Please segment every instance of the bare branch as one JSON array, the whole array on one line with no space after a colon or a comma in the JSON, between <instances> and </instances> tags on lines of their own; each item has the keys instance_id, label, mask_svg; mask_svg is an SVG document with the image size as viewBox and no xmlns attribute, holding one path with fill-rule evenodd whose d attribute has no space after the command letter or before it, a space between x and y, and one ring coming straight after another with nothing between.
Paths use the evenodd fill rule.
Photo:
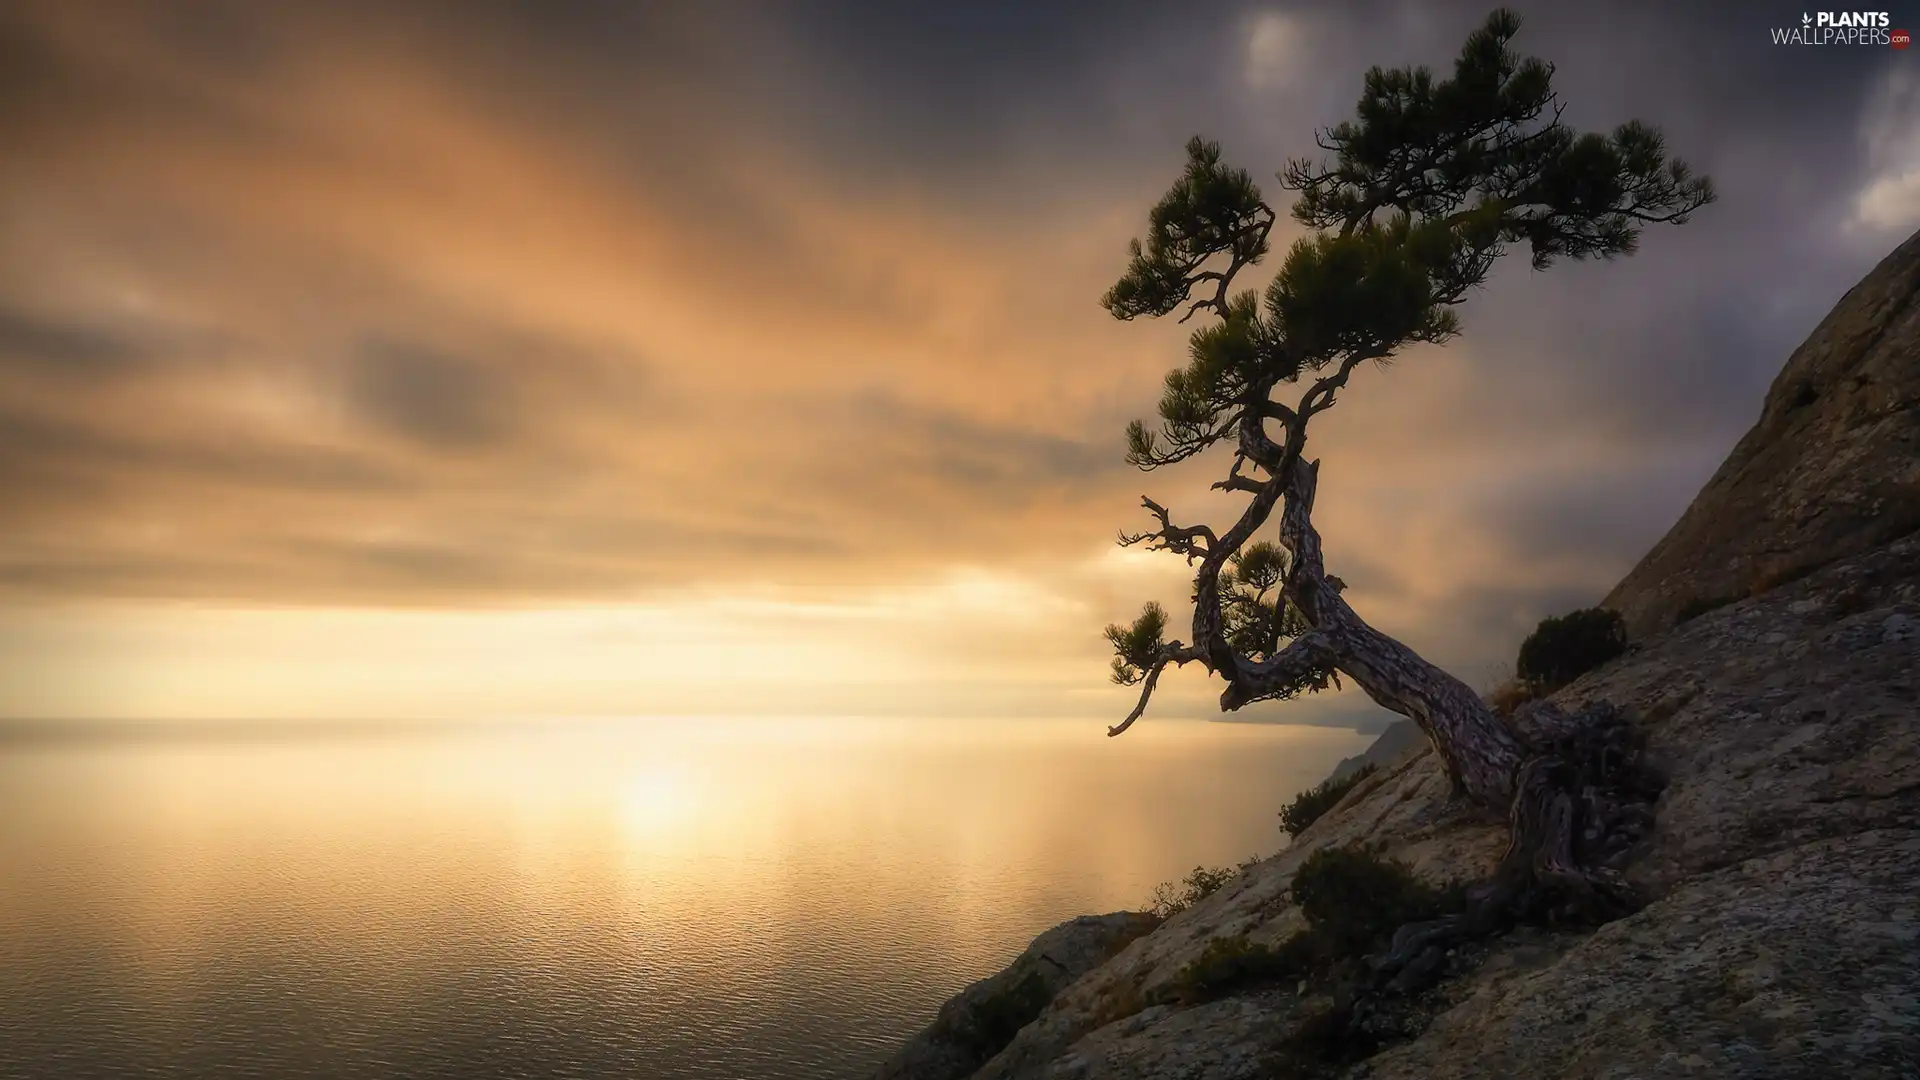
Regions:
<instances>
[{"instance_id":1,"label":"bare branch","mask_svg":"<svg viewBox=\"0 0 1920 1080\"><path fill-rule=\"evenodd\" d=\"M1265 485L1262 481L1236 473L1225 479L1210 485L1210 490L1235 491L1250 493L1257 493L1262 490Z\"/></svg>"},{"instance_id":2,"label":"bare branch","mask_svg":"<svg viewBox=\"0 0 1920 1080\"><path fill-rule=\"evenodd\" d=\"M1236 452L1266 470L1272 478L1280 475L1288 458L1288 449L1273 441L1267 434L1262 423L1263 418L1257 410L1248 410L1239 417L1238 448ZM1302 428L1297 418L1288 422L1291 445L1293 432ZM1264 396L1271 392L1271 384L1255 388Z\"/></svg>"},{"instance_id":3,"label":"bare branch","mask_svg":"<svg viewBox=\"0 0 1920 1080\"><path fill-rule=\"evenodd\" d=\"M1235 491L1254 493L1261 491L1265 485L1265 481L1243 475L1240 470L1250 459L1243 453L1236 451L1231 464L1228 478L1210 485L1210 490Z\"/></svg>"},{"instance_id":4,"label":"bare branch","mask_svg":"<svg viewBox=\"0 0 1920 1080\"><path fill-rule=\"evenodd\" d=\"M1159 677L1165 666L1164 662L1153 666L1146 675L1137 704L1120 724L1109 727L1107 733L1109 737L1118 736L1124 732L1144 714Z\"/></svg>"},{"instance_id":5,"label":"bare branch","mask_svg":"<svg viewBox=\"0 0 1920 1080\"><path fill-rule=\"evenodd\" d=\"M1110 738L1122 734L1143 716L1161 673L1169 663L1182 667L1187 663L1202 660L1192 650L1177 640L1163 646L1158 657L1147 670L1137 704L1122 722L1108 729L1107 733Z\"/></svg>"},{"instance_id":6,"label":"bare branch","mask_svg":"<svg viewBox=\"0 0 1920 1080\"><path fill-rule=\"evenodd\" d=\"M1297 415L1294 410L1285 405L1270 398L1256 403L1256 409L1262 417L1281 421L1286 426L1290 427L1297 421Z\"/></svg>"},{"instance_id":7,"label":"bare branch","mask_svg":"<svg viewBox=\"0 0 1920 1080\"><path fill-rule=\"evenodd\" d=\"M1316 460L1298 462L1288 482L1280 529L1280 540L1290 553L1287 590L1312 620L1315 611L1300 603L1303 598L1300 594L1307 588L1326 588L1337 594L1327 583L1320 537L1310 518L1317 487L1318 464Z\"/></svg>"},{"instance_id":8,"label":"bare branch","mask_svg":"<svg viewBox=\"0 0 1920 1080\"><path fill-rule=\"evenodd\" d=\"M1120 546L1132 546L1149 541L1147 550L1166 550L1185 556L1190 565L1195 558L1205 559L1211 554L1218 541L1212 530L1206 525L1181 527L1171 524L1169 510L1144 495L1141 502L1160 522L1161 528L1155 531L1132 534L1121 532Z\"/></svg>"}]
</instances>

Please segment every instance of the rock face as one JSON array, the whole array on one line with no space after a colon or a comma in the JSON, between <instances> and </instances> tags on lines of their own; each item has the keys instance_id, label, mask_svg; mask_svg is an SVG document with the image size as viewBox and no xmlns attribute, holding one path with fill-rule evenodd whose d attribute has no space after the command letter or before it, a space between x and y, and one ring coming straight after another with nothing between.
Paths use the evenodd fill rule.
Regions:
<instances>
[{"instance_id":1,"label":"rock face","mask_svg":"<svg viewBox=\"0 0 1920 1080\"><path fill-rule=\"evenodd\" d=\"M942 1007L933 1023L898 1052L878 1073L879 1080L960 1080L974 1073L990 1056L1004 1048L1022 1026L1032 1021L1061 989L1101 964L1128 943L1152 930L1160 920L1144 913L1124 912L1077 918L1042 933L1009 967L966 988Z\"/></svg>"},{"instance_id":2,"label":"rock face","mask_svg":"<svg viewBox=\"0 0 1920 1080\"><path fill-rule=\"evenodd\" d=\"M1644 1080L1686 1077L1920 1078L1920 531L1920 447L1914 428L1920 384L1920 237L1907 242L1844 300L1781 374L1761 421L1679 524L1609 598L1639 627L1640 647L1554 695L1567 710L1606 701L1632 714L1647 735L1649 759L1667 776L1653 832L1626 871L1652 901L1643 911L1586 935L1526 929L1458 951L1443 982L1420 1001L1423 1027L1336 1075L1394 1080L1511 1076ZM1065 985L971 1075L978 1080L1246 1080L1269 1075L1274 1048L1328 1006L1327 992L1309 984L1247 985L1226 998L1188 1007L1161 1003L1211 941L1241 936L1254 945L1283 943L1307 925L1287 890L1304 859L1322 848L1374 843L1435 885L1482 877L1498 862L1507 832L1450 801L1448 782L1430 748L1418 738L1282 851ZM1673 617L1689 594L1727 601L1676 625Z\"/></svg>"},{"instance_id":3,"label":"rock face","mask_svg":"<svg viewBox=\"0 0 1920 1080\"><path fill-rule=\"evenodd\" d=\"M1391 765L1415 746L1425 744L1425 735L1412 720L1402 719L1389 725L1362 754L1342 759L1330 773L1328 780L1343 779L1367 765L1383 768Z\"/></svg>"},{"instance_id":4,"label":"rock face","mask_svg":"<svg viewBox=\"0 0 1920 1080\"><path fill-rule=\"evenodd\" d=\"M1915 234L1848 292L1790 359L1771 386L1760 418L1674 526L1602 603L1620 612L1636 640L1670 627L1682 610L1753 593L1828 562L1865 551L1920 527L1920 234Z\"/></svg>"},{"instance_id":5,"label":"rock face","mask_svg":"<svg viewBox=\"0 0 1920 1080\"><path fill-rule=\"evenodd\" d=\"M1528 932L1504 938L1438 988L1426 1032L1359 1065L1348 1075L1415 1080L1431 1077L1913 1077L1920 1045L1920 635L1920 537L1834 564L1776 591L1707 613L1568 687L1555 700L1570 709L1605 700L1637 713L1648 734L1650 756L1668 777L1654 833L1629 874L1656 900L1643 912L1589 935ZM1280 943L1306 925L1286 891L1303 858L1320 848L1375 842L1435 884L1481 876L1494 866L1506 842L1503 825L1461 816L1431 750L1423 746L1363 783L1286 849L1125 949L1061 992L974 1076L983 1080L1206 1078L1253 1080L1301 1014L1324 1004L1316 987L1276 986L1190 1008L1148 1007L1214 939L1244 934L1254 943Z\"/></svg>"}]
</instances>

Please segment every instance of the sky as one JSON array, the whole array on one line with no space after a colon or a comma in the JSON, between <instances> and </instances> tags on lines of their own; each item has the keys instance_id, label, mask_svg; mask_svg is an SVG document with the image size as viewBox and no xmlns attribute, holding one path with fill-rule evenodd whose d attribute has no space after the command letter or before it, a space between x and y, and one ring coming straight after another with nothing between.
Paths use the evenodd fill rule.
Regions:
<instances>
[{"instance_id":1,"label":"sky","mask_svg":"<svg viewBox=\"0 0 1920 1080\"><path fill-rule=\"evenodd\" d=\"M1215 458L1144 476L1123 464L1123 424L1150 411L1191 327L1113 320L1097 305L1194 133L1215 138L1280 201L1274 172L1350 111L1368 65L1445 64L1487 9L1476 4L698 3L119 4L23 0L0 16L0 718L381 718L836 713L956 719L993 714L1117 718L1134 693L1108 684L1101 628L1156 598L1183 612L1189 579L1180 559L1115 548L1149 493L1184 517L1231 521ZM1363 373L1313 431L1327 559L1361 614L1476 685L1492 682L1540 617L1596 602L1671 523L1755 416L1772 375L1837 298L1920 221L1920 51L1772 45L1799 6L1526 4L1519 48L1552 61L1575 126L1654 122L1722 194L1688 226L1649 232L1633 259L1534 272L1513 258L1465 308L1462 338ZM1354 693L1247 710L1252 720L1366 724L1381 715ZM1154 716L1208 716L1218 690L1194 669L1164 682Z\"/></svg>"}]
</instances>

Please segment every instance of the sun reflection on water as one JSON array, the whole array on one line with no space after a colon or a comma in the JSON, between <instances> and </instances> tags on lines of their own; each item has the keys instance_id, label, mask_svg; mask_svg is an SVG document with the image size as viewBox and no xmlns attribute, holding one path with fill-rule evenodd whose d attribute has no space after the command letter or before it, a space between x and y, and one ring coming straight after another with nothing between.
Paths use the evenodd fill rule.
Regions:
<instances>
[{"instance_id":1,"label":"sun reflection on water","mask_svg":"<svg viewBox=\"0 0 1920 1080\"><path fill-rule=\"evenodd\" d=\"M650 766L633 773L621 787L621 821L628 829L641 836L651 837L684 829L700 812L699 790L682 770L668 766Z\"/></svg>"},{"instance_id":2,"label":"sun reflection on water","mask_svg":"<svg viewBox=\"0 0 1920 1080\"><path fill-rule=\"evenodd\" d=\"M1278 847L1277 806L1366 740L1349 732L1165 723L1110 741L1098 722L1076 723L700 720L438 737L220 744L94 746L0 753L0 994L0 1075L339 1076L643 1075L664 1080L833 1076L863 1073L958 987L999 967L1036 932L1074 914L1138 905L1156 881Z\"/></svg>"}]
</instances>

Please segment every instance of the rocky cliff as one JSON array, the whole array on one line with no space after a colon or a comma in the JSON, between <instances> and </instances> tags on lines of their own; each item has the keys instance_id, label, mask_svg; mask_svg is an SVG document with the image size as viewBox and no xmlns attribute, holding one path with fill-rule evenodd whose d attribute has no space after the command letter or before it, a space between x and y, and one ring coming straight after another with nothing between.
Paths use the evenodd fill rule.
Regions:
<instances>
[{"instance_id":1,"label":"rocky cliff","mask_svg":"<svg viewBox=\"0 0 1920 1080\"><path fill-rule=\"evenodd\" d=\"M1672 529L1602 602L1624 615L1630 634L1639 639L1671 627L1678 616L1765 590L1822 565L1869 550L1920 527L1920 311L1920 234L1915 234L1845 295L1786 364L1771 386L1760 417Z\"/></svg>"},{"instance_id":2,"label":"rocky cliff","mask_svg":"<svg viewBox=\"0 0 1920 1080\"><path fill-rule=\"evenodd\" d=\"M1343 779L1369 765L1380 768L1392 765L1402 756L1425 742L1425 735L1412 720L1402 719L1391 724L1360 754L1342 759L1329 774L1329 780Z\"/></svg>"},{"instance_id":3,"label":"rocky cliff","mask_svg":"<svg viewBox=\"0 0 1920 1080\"><path fill-rule=\"evenodd\" d=\"M1524 929L1452 954L1446 979L1423 995L1377 1053L1319 1074L1385 1078L1522 1077L1920 1077L1920 533L1920 411L1920 236L1915 236L1848 294L1776 380L1762 417L1672 531L1607 599L1628 616L1641 647L1559 692L1556 702L1570 708L1607 701L1631 714L1646 734L1650 759L1667 779L1653 831L1627 872L1651 900L1646 909L1587 934ZM1451 804L1445 775L1424 746L1369 777L1285 851L1251 868L1203 902L1136 939L1100 923L1085 932L1095 964L1019 1014L1030 1019L934 1073L909 1067L941 1025L904 1050L889 1079L973 1075L977 1080L1251 1078L1273 1075L1274 1049L1325 1013L1327 989L1305 981L1253 982L1200 1005L1174 991L1209 947L1279 945L1302 933L1307 921L1288 890L1301 863L1321 849L1373 843L1436 885L1483 877L1502 853L1506 831ZM994 1014L1005 986L981 983L941 1014Z\"/></svg>"}]
</instances>

